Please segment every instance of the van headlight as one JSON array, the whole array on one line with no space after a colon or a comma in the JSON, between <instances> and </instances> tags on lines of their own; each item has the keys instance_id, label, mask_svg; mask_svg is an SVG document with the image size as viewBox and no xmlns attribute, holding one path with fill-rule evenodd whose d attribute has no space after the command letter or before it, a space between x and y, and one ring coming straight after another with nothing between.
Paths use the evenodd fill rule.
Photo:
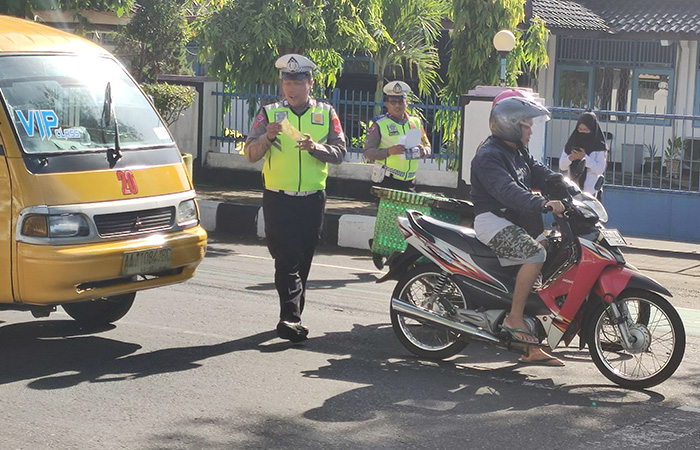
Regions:
<instances>
[{"instance_id":1,"label":"van headlight","mask_svg":"<svg viewBox=\"0 0 700 450\"><path fill-rule=\"evenodd\" d=\"M23 223L22 230L22 234L26 236L35 237L65 238L83 236L89 236L89 227L87 219L83 214L69 214L53 215L33 214L26 217Z\"/></svg>"},{"instance_id":2,"label":"van headlight","mask_svg":"<svg viewBox=\"0 0 700 450\"><path fill-rule=\"evenodd\" d=\"M178 205L177 214L177 222L178 226L183 227L189 227L194 226L198 224L198 217L196 204L194 199L190 199L182 202Z\"/></svg>"}]
</instances>

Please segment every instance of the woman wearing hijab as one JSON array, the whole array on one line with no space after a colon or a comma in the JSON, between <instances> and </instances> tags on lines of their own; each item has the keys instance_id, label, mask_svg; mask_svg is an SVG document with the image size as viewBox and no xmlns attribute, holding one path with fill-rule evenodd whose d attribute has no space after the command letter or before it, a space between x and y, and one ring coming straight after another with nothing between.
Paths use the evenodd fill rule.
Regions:
<instances>
[{"instance_id":1,"label":"woman wearing hijab","mask_svg":"<svg viewBox=\"0 0 700 450\"><path fill-rule=\"evenodd\" d=\"M603 176L606 168L607 147L605 137L594 113L586 111L579 116L576 127L569 138L559 160L560 171L568 171L569 178L580 186L583 191L595 196L597 195L596 186L599 178Z\"/></svg>"}]
</instances>

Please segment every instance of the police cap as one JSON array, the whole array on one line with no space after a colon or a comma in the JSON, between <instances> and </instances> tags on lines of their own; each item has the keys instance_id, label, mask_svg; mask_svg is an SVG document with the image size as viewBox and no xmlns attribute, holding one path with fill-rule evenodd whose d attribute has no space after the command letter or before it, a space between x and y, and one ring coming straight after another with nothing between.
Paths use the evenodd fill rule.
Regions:
<instances>
[{"instance_id":1,"label":"police cap","mask_svg":"<svg viewBox=\"0 0 700 450\"><path fill-rule=\"evenodd\" d=\"M276 60L275 67L280 70L280 78L290 80L294 80L303 79L311 76L311 72L317 66L308 58L298 54L285 54Z\"/></svg>"},{"instance_id":2,"label":"police cap","mask_svg":"<svg viewBox=\"0 0 700 450\"><path fill-rule=\"evenodd\" d=\"M411 92L411 88L407 83L400 81L393 81L388 83L384 86L383 91L387 96L399 96L405 98L407 97L407 94Z\"/></svg>"}]
</instances>

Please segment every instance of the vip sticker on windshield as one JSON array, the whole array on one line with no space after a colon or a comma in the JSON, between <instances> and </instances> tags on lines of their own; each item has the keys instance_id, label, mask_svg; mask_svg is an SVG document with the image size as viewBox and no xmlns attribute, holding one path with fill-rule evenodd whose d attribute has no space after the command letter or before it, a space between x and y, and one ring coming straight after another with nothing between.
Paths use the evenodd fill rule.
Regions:
<instances>
[{"instance_id":1,"label":"vip sticker on windshield","mask_svg":"<svg viewBox=\"0 0 700 450\"><path fill-rule=\"evenodd\" d=\"M79 129L71 128L63 129L58 126L58 117L53 110L27 110L26 114L21 111L17 111L18 118L22 126L28 137L33 137L37 130L42 140L49 139L53 137L61 139L77 139L81 137Z\"/></svg>"}]
</instances>

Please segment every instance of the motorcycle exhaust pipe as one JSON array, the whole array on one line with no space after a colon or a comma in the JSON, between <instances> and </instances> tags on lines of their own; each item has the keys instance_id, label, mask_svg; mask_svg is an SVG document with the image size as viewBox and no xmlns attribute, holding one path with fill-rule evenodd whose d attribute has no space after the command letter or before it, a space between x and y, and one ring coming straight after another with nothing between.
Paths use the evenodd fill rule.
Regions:
<instances>
[{"instance_id":1,"label":"motorcycle exhaust pipe","mask_svg":"<svg viewBox=\"0 0 700 450\"><path fill-rule=\"evenodd\" d=\"M494 336L472 325L454 321L408 303L392 297L392 309L399 313L418 319L424 320L433 324L447 328L455 332L465 334L471 337L488 341L495 344L504 344L501 340Z\"/></svg>"}]
</instances>

